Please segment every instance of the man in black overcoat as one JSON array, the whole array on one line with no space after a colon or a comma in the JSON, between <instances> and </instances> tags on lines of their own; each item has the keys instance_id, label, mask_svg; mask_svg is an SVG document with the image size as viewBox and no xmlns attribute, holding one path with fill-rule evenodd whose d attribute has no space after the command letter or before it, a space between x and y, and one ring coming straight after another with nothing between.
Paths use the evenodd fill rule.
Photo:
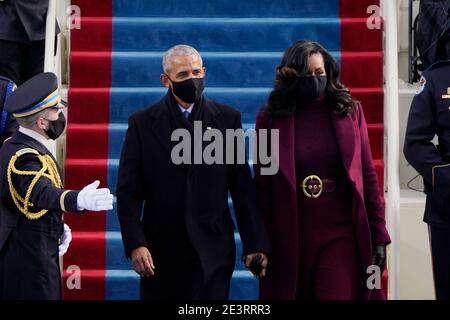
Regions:
<instances>
[{"instance_id":1,"label":"man in black overcoat","mask_svg":"<svg viewBox=\"0 0 450 320\"><path fill-rule=\"evenodd\" d=\"M241 129L241 116L237 110L208 99L203 93L205 71L200 54L194 48L184 45L179 45L170 49L163 58L164 73L159 78L169 90L159 102L130 116L126 135L121 154L117 187L117 199L118 213L126 256L132 260L134 270L141 275L141 299L228 299L230 284L235 262L234 224L228 204L228 191L232 197L234 210L243 245L243 258L248 267L255 257L262 257L263 270L256 275L264 276L267 263L268 242L263 222L256 209L255 190L249 166L246 162L230 164L207 164L203 161L195 164L194 154L202 139L195 131L201 135L207 130L218 130L225 138L225 129ZM191 135L192 145L197 144L193 149L185 149L181 154L192 160L181 163L176 159L179 141L171 136L176 129L183 129ZM230 150L224 150L224 159ZM203 141L203 147L209 144Z\"/></svg>"}]
</instances>

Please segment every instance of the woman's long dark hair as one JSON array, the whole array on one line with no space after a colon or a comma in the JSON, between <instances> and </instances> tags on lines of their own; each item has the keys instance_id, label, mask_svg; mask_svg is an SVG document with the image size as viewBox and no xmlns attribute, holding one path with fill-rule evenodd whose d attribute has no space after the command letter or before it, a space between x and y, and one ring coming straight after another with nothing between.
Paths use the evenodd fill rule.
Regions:
<instances>
[{"instance_id":1,"label":"woman's long dark hair","mask_svg":"<svg viewBox=\"0 0 450 320\"><path fill-rule=\"evenodd\" d=\"M349 91L339 80L339 68L336 61L326 49L316 42L306 41L302 40L296 42L286 49L280 64L276 69L276 74L274 87L270 94L267 105L263 109L270 117L275 118L286 117L293 113L296 109L299 101L298 92L298 84L299 76L309 73L309 58L312 54L319 53L323 56L327 79L327 83L325 91L325 99L337 115L344 117L353 110L353 99Z\"/></svg>"}]
</instances>

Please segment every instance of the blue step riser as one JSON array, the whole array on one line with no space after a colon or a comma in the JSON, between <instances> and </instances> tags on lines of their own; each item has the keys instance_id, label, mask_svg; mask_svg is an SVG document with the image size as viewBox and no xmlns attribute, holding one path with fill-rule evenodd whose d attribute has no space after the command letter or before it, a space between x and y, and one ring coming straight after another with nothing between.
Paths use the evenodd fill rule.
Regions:
<instances>
[{"instance_id":1,"label":"blue step riser","mask_svg":"<svg viewBox=\"0 0 450 320\"><path fill-rule=\"evenodd\" d=\"M127 123L128 117L134 112L138 110L149 106L158 101L167 93L167 89L161 86L161 88L147 90L144 88L125 89L123 90L112 88L110 95L111 100L110 105L110 123L116 124L119 123ZM206 88L205 93L210 99L221 103L229 105L237 109L241 112L242 122L247 123L255 122L256 115L260 108L266 104L271 88L251 89L247 90L235 89L228 89Z\"/></svg>"},{"instance_id":2,"label":"blue step riser","mask_svg":"<svg viewBox=\"0 0 450 320\"><path fill-rule=\"evenodd\" d=\"M124 270L107 270L106 277L106 300L135 300L139 299L139 276L132 271ZM230 294L229 298L232 300L254 300L258 299L258 294L259 286L258 282L249 272L243 271L239 271L234 273L231 281Z\"/></svg>"},{"instance_id":3,"label":"blue step riser","mask_svg":"<svg viewBox=\"0 0 450 320\"><path fill-rule=\"evenodd\" d=\"M106 237L106 241L107 255L106 266L108 270L116 270L120 269L127 270L132 268L130 261L125 258L122 240L119 231L115 232L107 232ZM235 233L236 251L236 255L235 270L245 270L245 267L240 258L242 254L242 244L238 233Z\"/></svg>"},{"instance_id":4,"label":"blue step riser","mask_svg":"<svg viewBox=\"0 0 450 320\"><path fill-rule=\"evenodd\" d=\"M340 19L334 19L265 19L247 19L243 20L217 19L208 20L202 19L166 19L162 18L154 19L147 19L113 18L113 51L165 51L174 45L181 44L188 44L200 51L283 51L294 42L301 39L314 39L331 51L340 51Z\"/></svg>"},{"instance_id":5,"label":"blue step riser","mask_svg":"<svg viewBox=\"0 0 450 320\"><path fill-rule=\"evenodd\" d=\"M283 53L258 54L243 53L239 54L207 54L203 55L204 65L207 70L205 81L206 86L215 87L272 87L275 76L275 68L280 62ZM120 53L116 52L112 54L112 87L158 87L162 85L158 77L162 71L162 54L148 54ZM339 54L334 54L339 64L340 63Z\"/></svg>"},{"instance_id":6,"label":"blue step riser","mask_svg":"<svg viewBox=\"0 0 450 320\"><path fill-rule=\"evenodd\" d=\"M113 17L132 16L140 17L145 16L172 17L184 17L188 16L201 17L318 17L339 17L339 0L329 0L325 1L309 0L251 0L241 1L237 3L229 0L216 0L212 1L196 0L185 1L175 0L133 0L132 5L129 0L113 0Z\"/></svg>"}]
</instances>

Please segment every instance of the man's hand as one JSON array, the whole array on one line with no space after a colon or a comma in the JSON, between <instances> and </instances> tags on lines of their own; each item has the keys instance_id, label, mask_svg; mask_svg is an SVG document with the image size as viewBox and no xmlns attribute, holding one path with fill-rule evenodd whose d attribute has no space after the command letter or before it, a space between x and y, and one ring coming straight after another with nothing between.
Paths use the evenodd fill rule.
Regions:
<instances>
[{"instance_id":1,"label":"man's hand","mask_svg":"<svg viewBox=\"0 0 450 320\"><path fill-rule=\"evenodd\" d=\"M268 262L267 256L263 253L251 253L253 254L248 254L245 258L245 265L257 278L261 278L265 276L266 272L266 269ZM263 268L260 274L256 274L250 269L252 260L255 258L257 258L258 255L260 255L262 259L262 263L261 264Z\"/></svg>"},{"instance_id":2,"label":"man's hand","mask_svg":"<svg viewBox=\"0 0 450 320\"><path fill-rule=\"evenodd\" d=\"M97 180L96 181L84 187L78 194L77 200L78 208L93 211L98 211L113 210L113 196L108 188L97 189L101 181Z\"/></svg>"},{"instance_id":3,"label":"man's hand","mask_svg":"<svg viewBox=\"0 0 450 320\"><path fill-rule=\"evenodd\" d=\"M142 246L133 250L131 256L133 267L136 273L137 273L141 276L147 277L153 275L154 275L155 266L154 265L152 257L149 251L146 247Z\"/></svg>"},{"instance_id":4,"label":"man's hand","mask_svg":"<svg viewBox=\"0 0 450 320\"><path fill-rule=\"evenodd\" d=\"M62 257L67 251L69 247L71 240L72 242L72 237L71 230L67 224L64 224L64 232L60 240L60 244L58 248L59 250L59 256Z\"/></svg>"}]
</instances>

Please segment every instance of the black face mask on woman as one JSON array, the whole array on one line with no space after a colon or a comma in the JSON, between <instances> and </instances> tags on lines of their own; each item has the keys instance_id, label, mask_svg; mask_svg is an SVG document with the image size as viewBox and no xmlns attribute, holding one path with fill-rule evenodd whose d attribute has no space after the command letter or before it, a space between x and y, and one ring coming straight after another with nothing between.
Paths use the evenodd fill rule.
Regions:
<instances>
[{"instance_id":1,"label":"black face mask on woman","mask_svg":"<svg viewBox=\"0 0 450 320\"><path fill-rule=\"evenodd\" d=\"M189 103L193 103L199 99L202 96L204 88L204 78L190 78L186 80L178 82L173 81L169 78L172 83L172 90L174 94L184 102Z\"/></svg>"},{"instance_id":2,"label":"black face mask on woman","mask_svg":"<svg viewBox=\"0 0 450 320\"><path fill-rule=\"evenodd\" d=\"M314 101L319 98L324 96L327 82L327 76L301 76L298 80L298 97L300 102L305 103L309 103Z\"/></svg>"},{"instance_id":3,"label":"black face mask on woman","mask_svg":"<svg viewBox=\"0 0 450 320\"><path fill-rule=\"evenodd\" d=\"M66 119L63 113L61 111L57 120L53 120L45 119L50 122L49 123L48 128L44 130L49 137L50 139L55 140L63 133L66 125Z\"/></svg>"}]
</instances>

